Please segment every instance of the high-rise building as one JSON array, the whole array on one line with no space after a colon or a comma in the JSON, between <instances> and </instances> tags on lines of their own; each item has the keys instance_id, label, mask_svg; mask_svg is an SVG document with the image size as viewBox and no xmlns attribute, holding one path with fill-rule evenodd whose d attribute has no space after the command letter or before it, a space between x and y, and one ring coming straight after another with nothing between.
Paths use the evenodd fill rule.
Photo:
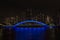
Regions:
<instances>
[{"instance_id":1,"label":"high-rise building","mask_svg":"<svg viewBox=\"0 0 60 40\"><path fill-rule=\"evenodd\" d=\"M11 25L10 20L10 18L8 17L6 17L4 23L7 25Z\"/></svg>"}]
</instances>

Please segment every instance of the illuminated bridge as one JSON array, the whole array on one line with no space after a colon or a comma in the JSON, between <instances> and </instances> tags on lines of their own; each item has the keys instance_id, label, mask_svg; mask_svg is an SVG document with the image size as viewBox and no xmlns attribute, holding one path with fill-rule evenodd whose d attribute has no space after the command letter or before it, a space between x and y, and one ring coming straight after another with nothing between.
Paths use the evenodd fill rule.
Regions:
<instances>
[{"instance_id":1,"label":"illuminated bridge","mask_svg":"<svg viewBox=\"0 0 60 40\"><path fill-rule=\"evenodd\" d=\"M35 20L25 20L27 21L20 22L13 26L15 27L13 27L15 30L16 35L14 36L16 36L15 39L16 40L45 40L46 34L46 30L48 29L48 25L45 24L41 22L39 22Z\"/></svg>"}]
</instances>

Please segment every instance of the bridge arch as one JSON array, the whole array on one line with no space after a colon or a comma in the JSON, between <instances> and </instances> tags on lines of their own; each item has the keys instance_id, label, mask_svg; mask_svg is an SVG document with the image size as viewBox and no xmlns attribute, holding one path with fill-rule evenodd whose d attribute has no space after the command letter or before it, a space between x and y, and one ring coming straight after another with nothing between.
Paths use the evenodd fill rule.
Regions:
<instances>
[{"instance_id":1,"label":"bridge arch","mask_svg":"<svg viewBox=\"0 0 60 40\"><path fill-rule=\"evenodd\" d=\"M16 26L23 24L27 22L34 22L38 24L43 25L45 27L49 26L48 25L42 22L41 22L34 20L26 20L21 22L20 22L14 25L14 27L18 27Z\"/></svg>"}]
</instances>

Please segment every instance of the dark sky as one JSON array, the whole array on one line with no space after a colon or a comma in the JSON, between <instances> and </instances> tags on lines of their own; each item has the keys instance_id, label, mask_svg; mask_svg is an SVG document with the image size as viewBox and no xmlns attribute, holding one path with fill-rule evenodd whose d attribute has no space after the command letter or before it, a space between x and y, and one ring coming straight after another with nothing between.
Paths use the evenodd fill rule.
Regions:
<instances>
[{"instance_id":1,"label":"dark sky","mask_svg":"<svg viewBox=\"0 0 60 40\"><path fill-rule=\"evenodd\" d=\"M1 14L0 14L1 17L3 15L5 16L5 15L13 15L17 13L17 9L19 11L23 10L24 8L40 8L41 9L47 10L50 13L52 12L52 13L56 13L57 11L59 11L60 8L60 1L59 0L9 0L5 2L0 2L1 5L0 5L0 12ZM15 13L13 14L13 13ZM53 14L54 15L54 14ZM56 14L55 14L56 15Z\"/></svg>"},{"instance_id":2,"label":"dark sky","mask_svg":"<svg viewBox=\"0 0 60 40\"><path fill-rule=\"evenodd\" d=\"M19 7L21 3L22 6L27 6L27 5L31 7L36 7L34 6L38 7L42 7L55 8L59 8L60 6L60 1L58 0L24 0L26 1L22 0L23 1L20 0L16 2Z\"/></svg>"},{"instance_id":3,"label":"dark sky","mask_svg":"<svg viewBox=\"0 0 60 40\"><path fill-rule=\"evenodd\" d=\"M1 5L0 6L9 6L22 7L34 7L32 8L36 7L40 7L39 8L43 7L52 8L60 8L60 1L58 0L9 0L5 2L0 2Z\"/></svg>"}]
</instances>

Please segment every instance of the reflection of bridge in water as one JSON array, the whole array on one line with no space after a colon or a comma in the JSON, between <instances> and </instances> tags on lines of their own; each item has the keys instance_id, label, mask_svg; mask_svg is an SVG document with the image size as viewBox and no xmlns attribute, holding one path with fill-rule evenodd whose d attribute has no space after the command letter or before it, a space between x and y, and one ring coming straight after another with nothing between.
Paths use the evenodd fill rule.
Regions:
<instances>
[{"instance_id":1,"label":"reflection of bridge in water","mask_svg":"<svg viewBox=\"0 0 60 40\"><path fill-rule=\"evenodd\" d=\"M45 40L46 32L47 28L48 30L48 25L44 24L44 23L33 20L25 20L27 21L20 22L15 25L14 24L15 33L16 31L16 36L15 40ZM34 22L43 26L44 27L39 28L41 27L35 28L37 27L28 27L30 28L24 27L26 28L20 27L19 28L16 26L23 24L27 22Z\"/></svg>"}]
</instances>

